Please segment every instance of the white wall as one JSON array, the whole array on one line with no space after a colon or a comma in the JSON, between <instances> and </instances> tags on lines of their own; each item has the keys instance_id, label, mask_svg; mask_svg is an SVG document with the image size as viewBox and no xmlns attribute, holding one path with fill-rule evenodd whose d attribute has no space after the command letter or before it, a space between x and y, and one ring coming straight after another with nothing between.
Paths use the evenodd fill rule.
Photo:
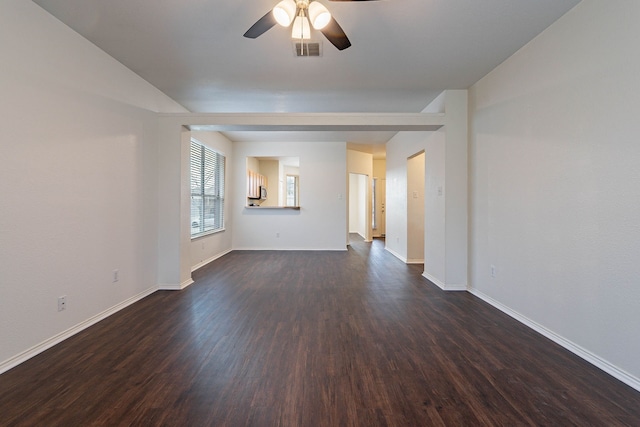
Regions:
<instances>
[{"instance_id":1,"label":"white wall","mask_svg":"<svg viewBox=\"0 0 640 427\"><path fill-rule=\"evenodd\" d=\"M346 143L328 142L234 142L233 147L233 179L239 192L243 192L246 185L246 157L288 156L300 158L299 177L301 209L299 211L287 209L246 209L244 197L234 197L232 216L234 226L233 239L233 249L301 249L346 250L345 234L347 229L347 192Z\"/></svg>"},{"instance_id":2,"label":"white wall","mask_svg":"<svg viewBox=\"0 0 640 427\"><path fill-rule=\"evenodd\" d=\"M445 94L445 124L444 128L445 136L445 182L442 189L437 189L434 197L445 203L445 257L446 261L445 280L440 286L450 290L466 290L468 281L468 94L466 90L447 90Z\"/></svg>"},{"instance_id":3,"label":"white wall","mask_svg":"<svg viewBox=\"0 0 640 427\"><path fill-rule=\"evenodd\" d=\"M408 225L408 201L407 162L409 158L423 151L426 151L426 158L430 158L431 154L427 144L433 139L434 132L399 132L386 144L386 186L386 198L387 202L386 219L386 249L402 260L406 262L408 255L408 239L407 235Z\"/></svg>"},{"instance_id":4,"label":"white wall","mask_svg":"<svg viewBox=\"0 0 640 427\"><path fill-rule=\"evenodd\" d=\"M365 175L350 173L349 178L349 233L358 233L363 239L367 240L367 187L368 177Z\"/></svg>"},{"instance_id":5,"label":"white wall","mask_svg":"<svg viewBox=\"0 0 640 427\"><path fill-rule=\"evenodd\" d=\"M450 290L464 290L467 286L467 122L467 93L463 90L447 90L440 96L424 111L445 111L445 126L434 132L400 132L387 143L387 163L386 196L387 202L386 249L403 261L408 262L407 217L407 159L421 151L425 151L425 250L424 276L443 289Z\"/></svg>"},{"instance_id":6,"label":"white wall","mask_svg":"<svg viewBox=\"0 0 640 427\"><path fill-rule=\"evenodd\" d=\"M473 291L518 317L635 387L640 389L640 225L640 167L640 156L638 108L640 104L640 60L637 43L640 38L640 2L584 0L571 11L475 85L470 91L471 169L471 200L470 281ZM490 264L496 267L495 277L491 277Z\"/></svg>"},{"instance_id":7,"label":"white wall","mask_svg":"<svg viewBox=\"0 0 640 427\"><path fill-rule=\"evenodd\" d=\"M447 223L446 194L446 142L445 129L432 133L427 141L427 150L425 154L425 248L424 256L425 260L424 270L427 277L444 288L447 278ZM466 274L466 267L463 273Z\"/></svg>"},{"instance_id":8,"label":"white wall","mask_svg":"<svg viewBox=\"0 0 640 427\"><path fill-rule=\"evenodd\" d=\"M224 208L225 229L221 231L191 240L191 248L190 255L191 269L194 270L231 251L232 239L231 212L232 198L236 192L230 178L232 174L233 161L231 157L232 151L232 143L224 136L218 132L212 132L192 131L191 136L208 147L224 155L226 159L225 162L225 210Z\"/></svg>"},{"instance_id":9,"label":"white wall","mask_svg":"<svg viewBox=\"0 0 640 427\"><path fill-rule=\"evenodd\" d=\"M157 121L154 112L181 112L185 110L139 77L29 1L3 0L0 4L0 50L3 59L0 69L0 158L4 159L0 173L0 281L2 292L0 300L0 372L5 370L113 311L157 289L157 148ZM67 296L67 310L57 312L57 297ZM113 284L113 272L118 269L120 279Z\"/></svg>"}]
</instances>

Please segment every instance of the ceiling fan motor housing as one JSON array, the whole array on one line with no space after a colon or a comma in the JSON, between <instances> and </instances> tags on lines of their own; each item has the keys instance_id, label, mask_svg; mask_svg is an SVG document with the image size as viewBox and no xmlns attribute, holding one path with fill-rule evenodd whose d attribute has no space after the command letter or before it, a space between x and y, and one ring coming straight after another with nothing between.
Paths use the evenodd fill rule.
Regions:
<instances>
[{"instance_id":1,"label":"ceiling fan motor housing","mask_svg":"<svg viewBox=\"0 0 640 427\"><path fill-rule=\"evenodd\" d=\"M352 45L344 31L323 4L314 0L281 0L275 7L256 22L243 36L249 38L257 38L277 24L288 28L293 22L292 39L304 40L311 38L310 26L318 30L339 50L344 50ZM376 1L374 0L331 0L335 1Z\"/></svg>"}]
</instances>

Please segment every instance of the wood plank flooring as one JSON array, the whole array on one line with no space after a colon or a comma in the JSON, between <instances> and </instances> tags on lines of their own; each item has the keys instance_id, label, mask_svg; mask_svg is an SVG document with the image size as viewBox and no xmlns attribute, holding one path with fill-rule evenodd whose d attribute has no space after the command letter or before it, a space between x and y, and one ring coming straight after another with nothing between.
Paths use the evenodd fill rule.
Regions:
<instances>
[{"instance_id":1,"label":"wood plank flooring","mask_svg":"<svg viewBox=\"0 0 640 427\"><path fill-rule=\"evenodd\" d=\"M640 394L464 291L446 294L421 277L421 266L407 266L384 251L382 240L371 243L356 241L347 252L233 252L194 273L195 283L182 292L159 291L0 376L0 426L484 426L640 426Z\"/></svg>"}]
</instances>

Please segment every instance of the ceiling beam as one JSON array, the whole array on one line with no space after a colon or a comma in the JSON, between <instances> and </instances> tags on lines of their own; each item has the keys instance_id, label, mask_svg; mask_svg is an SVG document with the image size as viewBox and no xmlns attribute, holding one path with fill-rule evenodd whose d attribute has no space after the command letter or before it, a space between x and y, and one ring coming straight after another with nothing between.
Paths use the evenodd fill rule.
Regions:
<instances>
[{"instance_id":1,"label":"ceiling beam","mask_svg":"<svg viewBox=\"0 0 640 427\"><path fill-rule=\"evenodd\" d=\"M187 127L193 130L230 131L435 131L444 125L445 118L444 114L422 113L211 113L207 114L199 113L163 113L158 116Z\"/></svg>"}]
</instances>

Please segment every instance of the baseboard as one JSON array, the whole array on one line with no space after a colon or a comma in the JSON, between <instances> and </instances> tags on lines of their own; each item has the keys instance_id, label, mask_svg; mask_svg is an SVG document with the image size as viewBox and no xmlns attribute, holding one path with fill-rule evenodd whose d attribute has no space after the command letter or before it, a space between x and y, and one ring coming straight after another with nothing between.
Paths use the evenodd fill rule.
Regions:
<instances>
[{"instance_id":1,"label":"baseboard","mask_svg":"<svg viewBox=\"0 0 640 427\"><path fill-rule=\"evenodd\" d=\"M152 287L144 291L78 324L36 345L1 363L0 364L0 374L5 372L35 356L43 352L89 327L153 293L157 290L157 287Z\"/></svg>"},{"instance_id":2,"label":"baseboard","mask_svg":"<svg viewBox=\"0 0 640 427\"><path fill-rule=\"evenodd\" d=\"M435 277L426 272L423 272L422 276L433 283L441 289L445 291L467 291L467 285L451 284L447 285Z\"/></svg>"},{"instance_id":3,"label":"baseboard","mask_svg":"<svg viewBox=\"0 0 640 427\"><path fill-rule=\"evenodd\" d=\"M467 291L518 321L529 327L559 345L624 383L640 392L640 379L628 373L580 346L548 329L534 321L513 310L483 293L470 287Z\"/></svg>"},{"instance_id":4,"label":"baseboard","mask_svg":"<svg viewBox=\"0 0 640 427\"><path fill-rule=\"evenodd\" d=\"M406 264L424 264L424 259L407 259Z\"/></svg>"},{"instance_id":5,"label":"baseboard","mask_svg":"<svg viewBox=\"0 0 640 427\"><path fill-rule=\"evenodd\" d=\"M185 288L194 283L194 281L190 278L186 280L180 284L160 284L158 288L158 290L166 290L177 291L185 289Z\"/></svg>"},{"instance_id":6,"label":"baseboard","mask_svg":"<svg viewBox=\"0 0 640 427\"><path fill-rule=\"evenodd\" d=\"M390 253L395 257L399 259L404 263L407 263L407 259L394 251L385 246L385 250Z\"/></svg>"},{"instance_id":7,"label":"baseboard","mask_svg":"<svg viewBox=\"0 0 640 427\"><path fill-rule=\"evenodd\" d=\"M242 247L238 247L233 249L232 251L324 251L329 252L344 251L348 251L346 244L345 247L339 248L268 248L260 247L262 248Z\"/></svg>"},{"instance_id":8,"label":"baseboard","mask_svg":"<svg viewBox=\"0 0 640 427\"><path fill-rule=\"evenodd\" d=\"M232 249L227 249L229 250L224 251L197 264L192 267L191 271L193 272L202 267L214 261L231 252L232 252Z\"/></svg>"}]
</instances>

